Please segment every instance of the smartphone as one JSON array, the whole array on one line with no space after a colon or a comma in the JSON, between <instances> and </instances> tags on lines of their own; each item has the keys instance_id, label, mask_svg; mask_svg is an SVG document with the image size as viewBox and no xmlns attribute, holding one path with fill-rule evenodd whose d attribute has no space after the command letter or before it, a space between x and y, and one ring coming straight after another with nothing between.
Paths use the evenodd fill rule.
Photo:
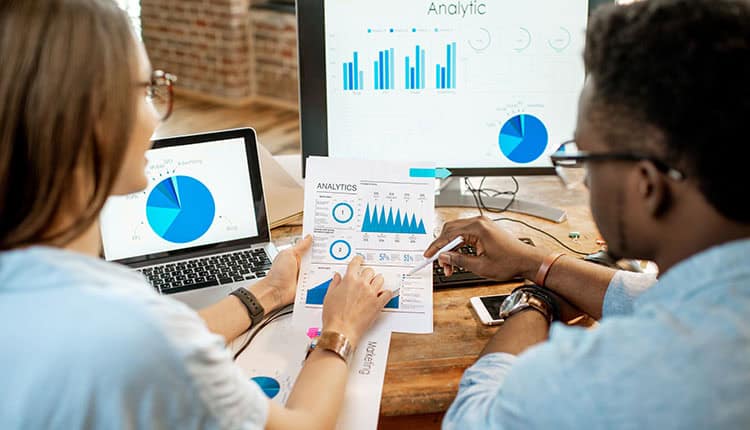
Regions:
<instances>
[{"instance_id":1,"label":"smartphone","mask_svg":"<svg viewBox=\"0 0 750 430\"><path fill-rule=\"evenodd\" d=\"M500 306L509 295L493 295L491 296L482 296L472 297L470 300L472 307L483 324L493 326L502 324L504 320L499 318L499 314Z\"/></svg>"}]
</instances>

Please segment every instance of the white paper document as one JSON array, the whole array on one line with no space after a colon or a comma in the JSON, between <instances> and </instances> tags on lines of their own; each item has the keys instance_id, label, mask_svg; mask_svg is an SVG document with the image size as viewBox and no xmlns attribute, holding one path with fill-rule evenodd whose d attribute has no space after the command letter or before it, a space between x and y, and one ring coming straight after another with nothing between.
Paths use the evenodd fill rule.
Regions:
<instances>
[{"instance_id":1,"label":"white paper document","mask_svg":"<svg viewBox=\"0 0 750 430\"><path fill-rule=\"evenodd\" d=\"M239 357L236 362L245 372L247 376L256 382L268 397L282 404L286 403L294 384L303 364L309 342L304 330L293 326L291 316L284 316L270 323L255 336L251 343ZM246 342L249 332L238 338L232 345L233 354Z\"/></svg>"},{"instance_id":2,"label":"white paper document","mask_svg":"<svg viewBox=\"0 0 750 430\"><path fill-rule=\"evenodd\" d=\"M313 250L303 257L294 308L294 324L299 327L320 326L322 305L334 272L345 273L348 264L355 255L363 256L366 265L385 277L385 288L399 293L386 306L381 316L384 325L393 331L408 333L431 333L433 329L432 271L431 265L412 275L407 275L408 271L424 259L422 255L433 239L435 178L422 177L420 173L435 168L425 164L334 159L321 157L309 157L307 163L303 228L303 235L313 234Z\"/></svg>"},{"instance_id":3,"label":"white paper document","mask_svg":"<svg viewBox=\"0 0 750 430\"><path fill-rule=\"evenodd\" d=\"M291 317L282 317L261 330L249 346L238 358L237 363L244 371L247 376L257 383L268 397L280 403L285 404L304 363L304 359L310 338L315 336L320 328L312 327L305 330L293 325ZM342 407L336 428L340 430L356 429L360 430L377 429L383 384L389 350L391 333L389 328L380 320L363 336L349 366L349 374ZM245 336L239 337L233 346L234 350L246 341Z\"/></svg>"},{"instance_id":4,"label":"white paper document","mask_svg":"<svg viewBox=\"0 0 750 430\"><path fill-rule=\"evenodd\" d=\"M390 344L391 332L388 326L379 321L364 335L352 359L342 409L336 426L337 430L377 430L384 378L386 369Z\"/></svg>"}]
</instances>

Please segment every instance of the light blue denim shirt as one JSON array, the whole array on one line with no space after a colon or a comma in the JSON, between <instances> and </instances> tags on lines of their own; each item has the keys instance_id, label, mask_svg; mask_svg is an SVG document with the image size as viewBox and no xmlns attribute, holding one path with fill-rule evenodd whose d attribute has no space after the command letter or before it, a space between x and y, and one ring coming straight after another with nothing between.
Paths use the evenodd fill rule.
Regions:
<instances>
[{"instance_id":1,"label":"light blue denim shirt","mask_svg":"<svg viewBox=\"0 0 750 430\"><path fill-rule=\"evenodd\" d=\"M601 324L595 329L587 330L554 323L548 341L532 348L518 356L502 353L485 355L464 373L458 393L443 422L443 429L718 429L750 429L750 240L741 240L712 248L683 261L656 280L646 275L617 272L606 293Z\"/></svg>"},{"instance_id":2,"label":"light blue denim shirt","mask_svg":"<svg viewBox=\"0 0 750 430\"><path fill-rule=\"evenodd\" d=\"M79 254L52 248L38 247L0 253L0 430L29 429L234 429L252 430L264 428L268 412L268 400L257 386L234 364L222 338L209 332L200 317L185 305L156 293L143 277L122 266Z\"/></svg>"}]
</instances>

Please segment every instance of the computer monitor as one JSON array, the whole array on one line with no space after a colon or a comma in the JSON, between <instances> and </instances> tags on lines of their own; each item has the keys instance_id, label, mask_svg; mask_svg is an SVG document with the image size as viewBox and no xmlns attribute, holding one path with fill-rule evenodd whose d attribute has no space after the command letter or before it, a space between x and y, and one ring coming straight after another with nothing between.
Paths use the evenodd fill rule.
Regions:
<instances>
[{"instance_id":1,"label":"computer monitor","mask_svg":"<svg viewBox=\"0 0 750 430\"><path fill-rule=\"evenodd\" d=\"M582 57L589 6L588 0L376 0L306 0L297 2L299 41L300 91L303 171L305 158L315 155L382 160L429 160L452 171L452 177L473 176L539 175L555 174L549 156L561 142L574 136L578 97L586 77ZM473 199L448 200L445 205L473 204ZM591 0L592 8L601 1Z\"/></svg>"}]
</instances>

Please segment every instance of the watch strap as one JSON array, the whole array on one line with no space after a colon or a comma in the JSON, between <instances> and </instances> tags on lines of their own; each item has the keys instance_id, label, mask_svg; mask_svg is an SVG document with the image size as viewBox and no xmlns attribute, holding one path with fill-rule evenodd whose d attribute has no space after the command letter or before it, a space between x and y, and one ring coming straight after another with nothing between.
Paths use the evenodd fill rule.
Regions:
<instances>
[{"instance_id":1,"label":"watch strap","mask_svg":"<svg viewBox=\"0 0 750 430\"><path fill-rule=\"evenodd\" d=\"M316 345L311 348L324 349L334 353L344 360L344 362L348 364L354 351L354 349L347 337L339 333L332 331L323 331L317 340Z\"/></svg>"},{"instance_id":2,"label":"watch strap","mask_svg":"<svg viewBox=\"0 0 750 430\"><path fill-rule=\"evenodd\" d=\"M262 320L265 315L265 310L255 296L245 288L241 287L231 292L231 294L240 300L246 308L251 321L251 327L257 325Z\"/></svg>"},{"instance_id":3,"label":"watch strap","mask_svg":"<svg viewBox=\"0 0 750 430\"><path fill-rule=\"evenodd\" d=\"M536 310L542 314L545 318L550 324L554 319L553 312L549 304L545 300L541 299L537 296L531 294L527 302L527 309L532 309Z\"/></svg>"},{"instance_id":4,"label":"watch strap","mask_svg":"<svg viewBox=\"0 0 750 430\"><path fill-rule=\"evenodd\" d=\"M535 285L525 285L514 289L512 294L520 291L524 293L535 300L526 299L526 304L544 314L550 322L560 320L560 312L559 305L554 296L548 293L546 289ZM518 312L512 312L509 316ZM523 309L518 309L519 311Z\"/></svg>"}]
</instances>

